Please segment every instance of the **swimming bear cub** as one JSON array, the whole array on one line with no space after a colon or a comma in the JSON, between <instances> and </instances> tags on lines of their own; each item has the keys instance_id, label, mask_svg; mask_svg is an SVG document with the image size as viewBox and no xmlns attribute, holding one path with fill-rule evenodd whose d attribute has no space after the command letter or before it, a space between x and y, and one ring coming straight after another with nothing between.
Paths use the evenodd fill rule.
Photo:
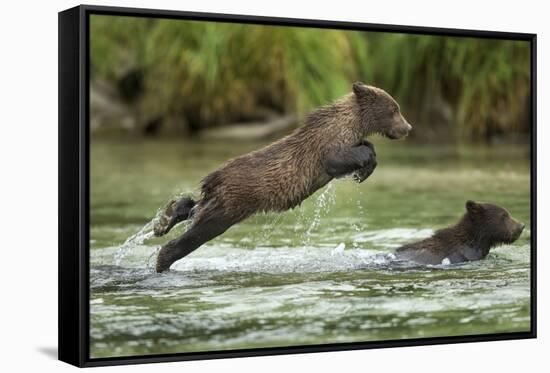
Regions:
<instances>
[{"instance_id":1,"label":"swimming bear cub","mask_svg":"<svg viewBox=\"0 0 550 373\"><path fill-rule=\"evenodd\" d=\"M208 241L225 232L229 227L258 212L281 212L296 207L304 200L333 179L351 175L360 183L369 177L377 165L376 156L373 145L364 138L377 133L392 139L404 138L412 128L400 113L399 105L390 95L381 89L354 82L352 92L330 105L317 109L307 116L303 125L289 135L263 148L230 160L202 180L201 199L196 201L187 196L177 201L170 202L155 225L154 234L161 237L180 221L193 218L192 224L183 235L169 242L160 249L157 259L156 272L168 270L171 264L187 255Z\"/></svg>"},{"instance_id":2,"label":"swimming bear cub","mask_svg":"<svg viewBox=\"0 0 550 373\"><path fill-rule=\"evenodd\" d=\"M456 225L437 231L432 237L413 243L407 244L397 249L395 253L397 259L412 261L421 264L449 264L480 260L487 256L491 248L501 244L512 243L518 239L524 228L524 224L511 217L508 211L501 207L493 204L466 201L466 212Z\"/></svg>"}]
</instances>

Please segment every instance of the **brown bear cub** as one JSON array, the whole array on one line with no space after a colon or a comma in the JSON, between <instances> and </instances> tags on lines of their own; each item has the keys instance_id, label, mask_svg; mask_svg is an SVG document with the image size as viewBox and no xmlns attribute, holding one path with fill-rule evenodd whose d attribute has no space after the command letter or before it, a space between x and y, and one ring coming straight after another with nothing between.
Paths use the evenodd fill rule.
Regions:
<instances>
[{"instance_id":1,"label":"brown bear cub","mask_svg":"<svg viewBox=\"0 0 550 373\"><path fill-rule=\"evenodd\" d=\"M377 164L373 145L364 139L368 136L377 133L392 139L404 138L412 128L400 113L399 105L391 96L381 89L355 82L353 92L330 105L318 109L309 114L302 126L289 135L263 148L230 160L202 180L201 200L195 201L188 197L169 203L163 214L158 220L154 230L156 236L164 236L176 223L193 217L193 223L183 235L169 242L161 248L157 258L156 272L168 270L171 264L187 255L208 241L225 232L230 227L257 212L281 212L296 207L304 200L333 179L351 175L359 182L364 181L374 170Z\"/></svg>"},{"instance_id":2,"label":"brown bear cub","mask_svg":"<svg viewBox=\"0 0 550 373\"><path fill-rule=\"evenodd\" d=\"M512 243L518 239L524 228L524 224L511 217L508 211L501 207L493 204L466 201L466 212L456 225L437 231L432 237L413 243L407 244L399 248L395 252L397 259L410 261L422 264L449 264L480 260L487 256L491 248L501 244Z\"/></svg>"}]
</instances>

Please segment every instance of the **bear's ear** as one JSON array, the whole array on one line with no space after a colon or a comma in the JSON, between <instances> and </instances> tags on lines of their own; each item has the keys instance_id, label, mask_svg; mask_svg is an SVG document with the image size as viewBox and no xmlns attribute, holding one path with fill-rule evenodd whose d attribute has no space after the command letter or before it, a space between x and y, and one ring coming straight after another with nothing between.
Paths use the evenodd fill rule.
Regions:
<instances>
[{"instance_id":1,"label":"bear's ear","mask_svg":"<svg viewBox=\"0 0 550 373\"><path fill-rule=\"evenodd\" d=\"M483 206L482 205L471 200L468 200L466 203L466 208L468 212L473 213L478 213L482 211L483 210Z\"/></svg>"},{"instance_id":2,"label":"bear's ear","mask_svg":"<svg viewBox=\"0 0 550 373\"><path fill-rule=\"evenodd\" d=\"M361 82L355 82L352 87L353 89L354 94L359 98L366 98L371 96L374 94L373 90L363 83Z\"/></svg>"}]
</instances>

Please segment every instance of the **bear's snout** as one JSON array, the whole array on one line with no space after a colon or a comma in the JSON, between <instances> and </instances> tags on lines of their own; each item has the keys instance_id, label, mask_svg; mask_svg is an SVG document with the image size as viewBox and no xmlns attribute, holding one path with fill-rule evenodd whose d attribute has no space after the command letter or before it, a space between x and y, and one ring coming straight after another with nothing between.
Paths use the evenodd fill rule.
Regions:
<instances>
[{"instance_id":1,"label":"bear's snout","mask_svg":"<svg viewBox=\"0 0 550 373\"><path fill-rule=\"evenodd\" d=\"M512 236L512 242L516 241L519 238L523 231L525 227L525 224L521 222L514 219L515 226L516 227L511 230Z\"/></svg>"},{"instance_id":2,"label":"bear's snout","mask_svg":"<svg viewBox=\"0 0 550 373\"><path fill-rule=\"evenodd\" d=\"M517 220L512 218L512 223L515 224L515 229L521 233L525 227L525 224L520 221Z\"/></svg>"},{"instance_id":3,"label":"bear's snout","mask_svg":"<svg viewBox=\"0 0 550 373\"><path fill-rule=\"evenodd\" d=\"M394 126L393 131L390 131L389 136L387 136L391 139L400 139L406 137L412 129L412 125L410 125L401 115L401 119L398 124Z\"/></svg>"},{"instance_id":4,"label":"bear's snout","mask_svg":"<svg viewBox=\"0 0 550 373\"><path fill-rule=\"evenodd\" d=\"M401 113L400 118L401 116L402 126L407 134L412 130L412 125L406 120L402 114Z\"/></svg>"}]
</instances>

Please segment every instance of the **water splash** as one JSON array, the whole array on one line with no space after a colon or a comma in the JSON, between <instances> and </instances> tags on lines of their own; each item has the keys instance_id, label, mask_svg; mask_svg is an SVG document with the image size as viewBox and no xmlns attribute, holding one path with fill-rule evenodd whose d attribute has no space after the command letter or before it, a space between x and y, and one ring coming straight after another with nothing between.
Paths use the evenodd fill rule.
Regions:
<instances>
[{"instance_id":1,"label":"water splash","mask_svg":"<svg viewBox=\"0 0 550 373\"><path fill-rule=\"evenodd\" d=\"M148 256L146 264L146 268L150 270L154 269L156 264L156 259L160 250L160 246L159 246Z\"/></svg>"},{"instance_id":2,"label":"water splash","mask_svg":"<svg viewBox=\"0 0 550 373\"><path fill-rule=\"evenodd\" d=\"M125 257L129 255L136 248L142 245L145 241L154 237L154 227L159 220L161 216L165 211L165 207L161 207L156 212L155 216L141 228L138 232L127 238L123 244L118 249L114 257L114 263L116 266L120 266ZM185 191L184 192L180 192L171 197L170 200L178 200L187 195L192 193ZM157 247L155 251L148 258L145 264L147 268L152 268L151 260L154 254L158 253L161 247ZM184 224L189 224L189 220L184 222Z\"/></svg>"},{"instance_id":3,"label":"water splash","mask_svg":"<svg viewBox=\"0 0 550 373\"><path fill-rule=\"evenodd\" d=\"M281 222L281 218L282 214L278 214L273 216L270 222L262 226L262 233L260 239L262 243L265 242L269 241L270 238L273 233L274 228Z\"/></svg>"},{"instance_id":4,"label":"water splash","mask_svg":"<svg viewBox=\"0 0 550 373\"><path fill-rule=\"evenodd\" d=\"M308 228L305 232L303 242L304 246L310 246L313 233L319 226L321 221L322 216L327 214L330 210L330 207L335 204L335 191L332 183L329 183L316 200L315 204L315 208L313 216Z\"/></svg>"},{"instance_id":5,"label":"water splash","mask_svg":"<svg viewBox=\"0 0 550 373\"><path fill-rule=\"evenodd\" d=\"M341 243L331 251L331 256L337 255L343 253L343 252L345 248L345 243Z\"/></svg>"},{"instance_id":6,"label":"water splash","mask_svg":"<svg viewBox=\"0 0 550 373\"><path fill-rule=\"evenodd\" d=\"M364 210L361 202L363 197L363 193L361 189L357 188L358 189L358 193L359 195L356 200L356 204L358 212L359 217L361 222L365 220ZM360 234L364 229L360 223L356 221L353 221L351 226L352 228L356 233L356 234ZM354 240L353 240L352 244L353 248L358 248L360 247L358 242ZM350 202L352 202L354 198L350 196Z\"/></svg>"},{"instance_id":7,"label":"water splash","mask_svg":"<svg viewBox=\"0 0 550 373\"><path fill-rule=\"evenodd\" d=\"M253 242L257 242L264 243L269 241L272 236L275 229L280 223L282 219L282 214L266 214L268 221L262 224L261 228L258 232L260 233L254 235L252 239Z\"/></svg>"},{"instance_id":8,"label":"water splash","mask_svg":"<svg viewBox=\"0 0 550 373\"><path fill-rule=\"evenodd\" d=\"M159 215L157 212L157 216L143 226L138 232L126 239L126 240L119 248L117 252L114 257L114 261L116 266L120 266L123 260L126 256L132 252L132 250L138 246L143 244L145 240L152 238L154 235L153 229Z\"/></svg>"}]
</instances>

